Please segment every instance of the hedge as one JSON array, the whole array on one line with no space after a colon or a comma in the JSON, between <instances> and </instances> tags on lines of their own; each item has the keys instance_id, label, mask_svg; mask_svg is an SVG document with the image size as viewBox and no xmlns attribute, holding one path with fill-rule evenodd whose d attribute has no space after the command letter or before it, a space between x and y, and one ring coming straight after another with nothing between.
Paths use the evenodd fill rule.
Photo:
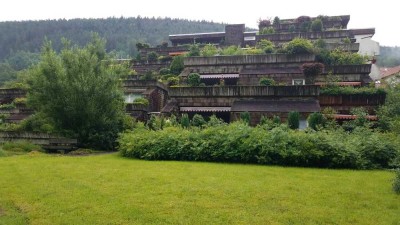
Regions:
<instances>
[{"instance_id":1,"label":"hedge","mask_svg":"<svg viewBox=\"0 0 400 225\"><path fill-rule=\"evenodd\" d=\"M390 133L380 133L361 128L349 133L342 130L333 131L302 131L290 130L284 125L269 130L262 126L250 127L242 123L231 123L233 124L191 130L175 127L171 127L158 131L151 131L142 129L121 134L119 140L119 149L122 156L148 160L173 160L244 163L291 166L333 168L371 169L380 168L391 168L400 166L400 144L396 136Z\"/></svg>"}]
</instances>

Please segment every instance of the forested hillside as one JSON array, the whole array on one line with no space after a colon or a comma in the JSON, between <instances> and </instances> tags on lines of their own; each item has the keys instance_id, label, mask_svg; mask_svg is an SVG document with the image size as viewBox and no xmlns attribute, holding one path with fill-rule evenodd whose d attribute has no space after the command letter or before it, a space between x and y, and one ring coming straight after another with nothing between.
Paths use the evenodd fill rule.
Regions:
<instances>
[{"instance_id":1,"label":"forested hillside","mask_svg":"<svg viewBox=\"0 0 400 225\"><path fill-rule=\"evenodd\" d=\"M379 66L384 67L392 67L400 65L400 47L395 47L381 46L380 51L380 55L377 62Z\"/></svg>"},{"instance_id":2,"label":"forested hillside","mask_svg":"<svg viewBox=\"0 0 400 225\"><path fill-rule=\"evenodd\" d=\"M168 41L168 35L173 34L195 32L211 32L224 30L224 25L211 22L201 21L192 21L179 19L163 18L144 18L140 17L132 18L119 18L95 19L50 20L42 21L0 22L0 62L19 51L32 52L39 52L44 39L46 37L53 42L53 46L57 50L61 48L61 38L64 37L80 45L86 44L90 39L92 32L96 32L107 40L107 51L117 51L118 55L123 56L134 56L136 53L135 43L140 42L146 42L152 45L157 45L164 41Z\"/></svg>"}]
</instances>

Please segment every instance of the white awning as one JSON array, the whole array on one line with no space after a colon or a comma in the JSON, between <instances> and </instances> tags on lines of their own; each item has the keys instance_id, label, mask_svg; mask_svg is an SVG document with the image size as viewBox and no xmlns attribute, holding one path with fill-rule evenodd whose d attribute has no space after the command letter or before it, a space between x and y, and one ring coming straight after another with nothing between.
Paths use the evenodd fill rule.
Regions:
<instances>
[{"instance_id":1,"label":"white awning","mask_svg":"<svg viewBox=\"0 0 400 225\"><path fill-rule=\"evenodd\" d=\"M180 107L180 112L229 112L231 111L231 107Z\"/></svg>"},{"instance_id":2,"label":"white awning","mask_svg":"<svg viewBox=\"0 0 400 225\"><path fill-rule=\"evenodd\" d=\"M203 79L213 79L230 78L239 78L239 74L204 74L200 75L200 78Z\"/></svg>"}]
</instances>

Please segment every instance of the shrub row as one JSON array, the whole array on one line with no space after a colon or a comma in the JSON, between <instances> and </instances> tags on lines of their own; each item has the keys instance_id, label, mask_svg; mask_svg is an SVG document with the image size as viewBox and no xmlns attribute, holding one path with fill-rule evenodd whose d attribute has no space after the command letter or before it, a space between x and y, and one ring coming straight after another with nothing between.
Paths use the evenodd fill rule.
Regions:
<instances>
[{"instance_id":1,"label":"shrub row","mask_svg":"<svg viewBox=\"0 0 400 225\"><path fill-rule=\"evenodd\" d=\"M332 168L344 168L365 169L398 167L400 162L399 143L395 136L389 133L376 133L366 129L356 129L353 133L348 133L342 130L334 131L325 131L315 132L310 130L306 131L294 131L289 129L284 125L268 130L263 125L254 128L241 123L234 123L227 125L210 127L203 129L194 129L190 130L177 127L171 127L158 131L151 131L142 129L121 134L119 141L119 149L122 156L150 160L175 160L221 162L251 163L260 164L292 166Z\"/></svg>"}]
</instances>

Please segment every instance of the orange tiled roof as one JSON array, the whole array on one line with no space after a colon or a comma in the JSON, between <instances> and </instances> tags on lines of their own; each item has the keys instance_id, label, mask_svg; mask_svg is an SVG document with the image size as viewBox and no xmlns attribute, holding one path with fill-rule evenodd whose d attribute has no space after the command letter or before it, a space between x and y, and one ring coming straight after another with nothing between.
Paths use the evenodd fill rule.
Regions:
<instances>
[{"instance_id":1,"label":"orange tiled roof","mask_svg":"<svg viewBox=\"0 0 400 225\"><path fill-rule=\"evenodd\" d=\"M382 68L381 71L380 76L381 74L381 78L384 78L400 72L400 66L395 66L397 67L387 68Z\"/></svg>"}]
</instances>

